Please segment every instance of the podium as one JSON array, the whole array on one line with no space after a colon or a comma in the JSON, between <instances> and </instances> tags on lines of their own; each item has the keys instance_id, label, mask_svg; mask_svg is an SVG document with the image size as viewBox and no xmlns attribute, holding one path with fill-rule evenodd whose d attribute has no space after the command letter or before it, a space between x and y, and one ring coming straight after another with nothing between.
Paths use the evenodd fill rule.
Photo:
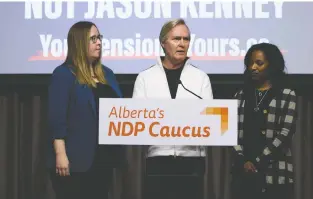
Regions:
<instances>
[{"instance_id":1,"label":"podium","mask_svg":"<svg viewBox=\"0 0 313 199\"><path fill-rule=\"evenodd\" d=\"M210 100L188 99L106 99L100 99L99 110L99 144L106 145L155 145L210 146L232 146L237 145L237 100ZM158 196L163 199L167 199L166 197L159 195L174 190L174 194L178 194L180 199L188 198L188 191L185 191L190 188L190 192L195 194L189 197L193 199L202 199L204 194L204 175L205 157L202 164L200 159L198 164L203 166L203 170L190 169L191 172L175 172L180 169L200 157L191 157L189 162L187 158L164 156L158 156L159 159L167 159L171 166L175 165L170 172L166 172L165 169L158 171L158 167L163 164L162 161L151 163L150 158L146 158L147 164L143 185L143 199L154 199ZM176 197L170 194L169 199ZM182 159L182 161L177 161L177 159ZM191 171L201 171L194 173Z\"/></svg>"},{"instance_id":2,"label":"podium","mask_svg":"<svg viewBox=\"0 0 313 199\"><path fill-rule=\"evenodd\" d=\"M210 100L188 99L118 99L112 99L102 98L99 104L99 144L108 145L173 145L206 146L232 146L237 145L237 110L237 100Z\"/></svg>"},{"instance_id":3,"label":"podium","mask_svg":"<svg viewBox=\"0 0 313 199\"><path fill-rule=\"evenodd\" d=\"M143 195L143 199L204 199L204 185L203 180L204 182L204 176L196 175L150 175L146 174L145 179L143 190L144 194ZM162 189L158 188L161 182L168 182L167 190ZM178 186L182 186L180 190ZM186 188L190 188L187 191ZM180 182L180 184L176 183Z\"/></svg>"},{"instance_id":4,"label":"podium","mask_svg":"<svg viewBox=\"0 0 313 199\"><path fill-rule=\"evenodd\" d=\"M146 159L146 171L144 176L143 189L143 199L148 199L169 198L173 199L176 198L183 199L188 198L199 199L203 199L204 191L205 157L179 157L167 156L163 157L157 156L159 157L150 157ZM179 168L176 171L175 167Z\"/></svg>"}]
</instances>

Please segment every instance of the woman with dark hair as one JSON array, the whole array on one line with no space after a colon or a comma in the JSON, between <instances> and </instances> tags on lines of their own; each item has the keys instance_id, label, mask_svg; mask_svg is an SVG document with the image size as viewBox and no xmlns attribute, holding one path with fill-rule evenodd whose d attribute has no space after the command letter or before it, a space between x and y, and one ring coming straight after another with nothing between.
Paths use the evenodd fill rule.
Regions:
<instances>
[{"instance_id":1,"label":"woman with dark hair","mask_svg":"<svg viewBox=\"0 0 313 199\"><path fill-rule=\"evenodd\" d=\"M282 198L284 199L293 198L293 169L291 149L292 138L295 132L296 116L296 96L295 91L285 87L285 62L282 54L278 47L272 44L266 43L260 43L252 46L248 51L244 60L245 67L244 78L244 85L243 89L236 93L235 98L238 99L238 145L234 147L234 159L232 167L233 180L232 185L234 199L273 199Z\"/></svg>"},{"instance_id":2,"label":"woman with dark hair","mask_svg":"<svg viewBox=\"0 0 313 199\"><path fill-rule=\"evenodd\" d=\"M48 126L49 124L48 156L47 161L51 176L52 184L56 194L56 199L103 199L108 198L108 192L110 184L112 180L113 167L119 166L125 158L123 151L119 146L111 146L107 145L103 146L98 145L99 98L120 98L122 95L112 70L106 67L101 64L102 36L94 23L86 21L81 21L76 23L70 28L67 39L68 45L68 52L65 62L54 70L49 87L48 106Z\"/></svg>"}]
</instances>

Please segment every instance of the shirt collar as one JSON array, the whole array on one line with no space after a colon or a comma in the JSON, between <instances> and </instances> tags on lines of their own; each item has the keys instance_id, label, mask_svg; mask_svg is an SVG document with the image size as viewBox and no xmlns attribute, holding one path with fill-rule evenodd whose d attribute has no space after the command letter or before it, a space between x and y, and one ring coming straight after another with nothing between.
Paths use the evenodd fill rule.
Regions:
<instances>
[{"instance_id":1,"label":"shirt collar","mask_svg":"<svg viewBox=\"0 0 313 199\"><path fill-rule=\"evenodd\" d=\"M162 60L164 57L165 56L160 56L157 58L157 62L158 66L162 68L163 70L163 65ZM190 60L190 59L191 58L187 57L185 63L183 67L184 69L188 64L189 66Z\"/></svg>"}]
</instances>

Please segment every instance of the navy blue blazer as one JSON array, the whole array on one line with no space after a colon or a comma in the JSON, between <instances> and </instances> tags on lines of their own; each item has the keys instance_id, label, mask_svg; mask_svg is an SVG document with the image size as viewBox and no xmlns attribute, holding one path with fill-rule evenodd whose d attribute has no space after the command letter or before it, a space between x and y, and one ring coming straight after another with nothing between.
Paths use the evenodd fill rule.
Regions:
<instances>
[{"instance_id":1,"label":"navy blue blazer","mask_svg":"<svg viewBox=\"0 0 313 199\"><path fill-rule=\"evenodd\" d=\"M66 63L57 67L53 72L51 81L49 86L48 109L48 125L49 141L47 163L49 168L55 168L55 154L53 144L54 139L59 139L61 138L65 140L66 152L69 159L71 172L83 172L88 170L92 165L97 145L97 136L98 131L96 111L96 104L92 90L86 85L82 85L77 82L76 78ZM114 74L112 70L104 66L103 68L107 82L116 92L118 96L123 97Z\"/></svg>"}]
</instances>

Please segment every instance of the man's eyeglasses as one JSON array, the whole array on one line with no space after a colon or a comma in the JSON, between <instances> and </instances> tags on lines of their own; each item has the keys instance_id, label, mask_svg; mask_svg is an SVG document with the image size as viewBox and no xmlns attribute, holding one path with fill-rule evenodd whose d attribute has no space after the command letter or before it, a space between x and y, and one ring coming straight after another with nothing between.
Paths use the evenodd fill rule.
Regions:
<instances>
[{"instance_id":1,"label":"man's eyeglasses","mask_svg":"<svg viewBox=\"0 0 313 199\"><path fill-rule=\"evenodd\" d=\"M97 35L99 36L93 35L95 36L90 37L90 40L94 43L96 43L98 39L101 41L102 41L103 37L103 35Z\"/></svg>"}]
</instances>

